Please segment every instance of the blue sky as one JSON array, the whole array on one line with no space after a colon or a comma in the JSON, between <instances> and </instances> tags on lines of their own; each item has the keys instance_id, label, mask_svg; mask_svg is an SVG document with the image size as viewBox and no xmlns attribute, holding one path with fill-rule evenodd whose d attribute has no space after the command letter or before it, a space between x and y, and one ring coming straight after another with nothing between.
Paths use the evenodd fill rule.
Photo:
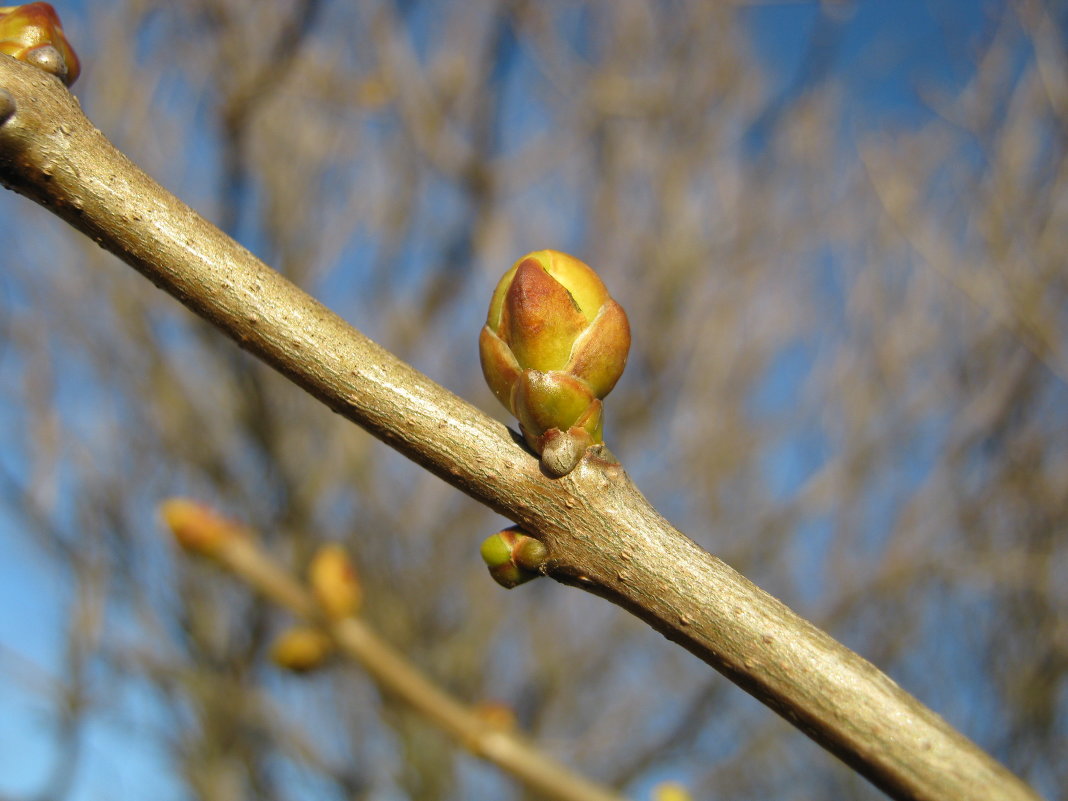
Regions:
<instances>
[{"instance_id":1,"label":"blue sky","mask_svg":"<svg viewBox=\"0 0 1068 801\"><path fill-rule=\"evenodd\" d=\"M847 10L826 15L815 3L771 3L753 6L747 13L753 41L764 63L772 67L783 91L789 91L804 68L826 58L825 67L844 88L847 117L860 131L881 128L889 124L915 124L931 114L917 95L917 88L935 88L950 92L960 88L969 76L979 45L1006 8L1003 0L943 0L933 3L910 0L863 0L854 4L842 4ZM819 26L821 47L810 47Z\"/></svg>"}]
</instances>

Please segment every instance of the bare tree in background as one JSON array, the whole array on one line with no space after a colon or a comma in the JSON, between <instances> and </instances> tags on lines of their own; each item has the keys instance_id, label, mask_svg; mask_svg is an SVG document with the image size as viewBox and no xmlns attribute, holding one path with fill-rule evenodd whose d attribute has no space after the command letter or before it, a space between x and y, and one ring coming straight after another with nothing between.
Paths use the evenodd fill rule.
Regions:
<instances>
[{"instance_id":1,"label":"bare tree in background","mask_svg":"<svg viewBox=\"0 0 1068 801\"><path fill-rule=\"evenodd\" d=\"M838 88L816 69L787 97L778 96L747 44L744 7L723 3L344 3L204 0L192 4L115 3L76 38L88 69L78 92L94 121L153 174L295 281L451 390L495 410L477 367L475 341L491 286L519 254L548 245L578 253L603 274L639 332L628 371L609 403L607 438L658 508L685 529L717 531L708 548L874 661L1050 797L1068 799L1065 598L1068 467L1066 305L1068 38L1052 4L1021 2L998 7L969 83L958 95L929 97L935 121L887 140L864 141L857 161L843 156ZM681 651L612 607L541 582L506 595L486 578L475 548L501 521L333 415L26 204L4 197L9 252L3 270L4 506L69 576L73 587L65 668L53 689L58 767L39 797L65 798L75 780L87 720L117 721L164 748L176 778L196 798L505 798L519 793L347 669L295 682L265 662L266 645L286 620L224 577L186 563L147 525L161 496L198 495L252 522L295 569L322 540L343 540L362 565L368 621L459 697L504 701L546 749L633 796L667 775L709 798L877 798L876 791ZM117 700L135 686L166 711L148 724Z\"/></svg>"}]
</instances>

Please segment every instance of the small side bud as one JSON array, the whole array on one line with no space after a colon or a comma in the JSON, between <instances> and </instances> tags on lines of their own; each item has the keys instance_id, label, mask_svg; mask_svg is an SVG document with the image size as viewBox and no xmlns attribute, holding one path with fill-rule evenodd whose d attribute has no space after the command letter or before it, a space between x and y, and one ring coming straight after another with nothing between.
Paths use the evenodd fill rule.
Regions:
<instances>
[{"instance_id":1,"label":"small side bud","mask_svg":"<svg viewBox=\"0 0 1068 801\"><path fill-rule=\"evenodd\" d=\"M295 626L283 632L274 642L271 649L271 659L279 667L297 673L306 673L320 667L333 652L333 643L325 633L316 628L304 626Z\"/></svg>"},{"instance_id":2,"label":"small side bud","mask_svg":"<svg viewBox=\"0 0 1068 801\"><path fill-rule=\"evenodd\" d=\"M34 2L18 6L0 7L0 52L28 63L59 78L65 85L70 86L76 81L80 73L80 62L65 36L59 17L51 5L44 2Z\"/></svg>"},{"instance_id":3,"label":"small side bud","mask_svg":"<svg viewBox=\"0 0 1068 801\"><path fill-rule=\"evenodd\" d=\"M237 538L245 538L249 536L247 529L225 518L209 507L191 500L174 498L164 501L159 508L160 516L178 544L186 552L200 556L214 557L227 542Z\"/></svg>"},{"instance_id":4,"label":"small side bud","mask_svg":"<svg viewBox=\"0 0 1068 801\"><path fill-rule=\"evenodd\" d=\"M548 555L548 551L543 543L525 534L517 526L499 532L486 539L480 549L481 555L488 568L492 578L503 587L510 589L539 577Z\"/></svg>"},{"instance_id":5,"label":"small side bud","mask_svg":"<svg viewBox=\"0 0 1068 801\"><path fill-rule=\"evenodd\" d=\"M312 591L324 613L329 619L338 620L355 614L359 609L362 598L362 589L354 565L342 546L335 544L328 544L321 547L314 556L309 566L308 575Z\"/></svg>"}]
</instances>

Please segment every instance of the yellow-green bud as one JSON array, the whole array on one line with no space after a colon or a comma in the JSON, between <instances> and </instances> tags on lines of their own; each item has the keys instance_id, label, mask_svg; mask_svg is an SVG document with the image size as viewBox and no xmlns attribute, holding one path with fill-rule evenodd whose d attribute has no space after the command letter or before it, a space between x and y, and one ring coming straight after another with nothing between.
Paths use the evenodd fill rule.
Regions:
<instances>
[{"instance_id":1,"label":"yellow-green bud","mask_svg":"<svg viewBox=\"0 0 1068 801\"><path fill-rule=\"evenodd\" d=\"M242 526L225 518L213 509L203 504L186 499L172 498L163 502L159 508L161 518L174 537L176 541L186 552L200 556L213 557L229 542L239 538L250 538L250 533Z\"/></svg>"},{"instance_id":2,"label":"yellow-green bud","mask_svg":"<svg viewBox=\"0 0 1068 801\"><path fill-rule=\"evenodd\" d=\"M500 585L510 589L540 576L540 570L547 556L547 550L543 543L525 534L517 526L499 532L486 539L481 545L480 552L493 579Z\"/></svg>"},{"instance_id":3,"label":"yellow-green bud","mask_svg":"<svg viewBox=\"0 0 1068 801\"><path fill-rule=\"evenodd\" d=\"M569 434L582 447L602 441L602 399L614 387L624 369L630 342L629 324L622 308L611 298L598 276L583 262L559 251L543 250L524 256L502 277L492 297L487 322L480 335L480 359L486 380L498 400L517 417L528 444L541 455L547 444L546 434L555 431Z\"/></svg>"},{"instance_id":4,"label":"yellow-green bud","mask_svg":"<svg viewBox=\"0 0 1068 801\"><path fill-rule=\"evenodd\" d=\"M321 666L333 650L333 644L329 636L319 629L307 626L294 626L283 632L274 642L271 649L271 659L280 667L298 673L306 673Z\"/></svg>"},{"instance_id":5,"label":"yellow-green bud","mask_svg":"<svg viewBox=\"0 0 1068 801\"><path fill-rule=\"evenodd\" d=\"M354 566L345 549L340 544L325 544L317 551L308 568L309 583L322 610L329 619L338 620L354 614L358 611L362 598L362 589Z\"/></svg>"},{"instance_id":6,"label":"yellow-green bud","mask_svg":"<svg viewBox=\"0 0 1068 801\"><path fill-rule=\"evenodd\" d=\"M65 37L59 18L52 6L44 2L34 2L25 5L0 7L0 52L31 64L56 76L68 86L72 85L80 74L79 60Z\"/></svg>"}]
</instances>

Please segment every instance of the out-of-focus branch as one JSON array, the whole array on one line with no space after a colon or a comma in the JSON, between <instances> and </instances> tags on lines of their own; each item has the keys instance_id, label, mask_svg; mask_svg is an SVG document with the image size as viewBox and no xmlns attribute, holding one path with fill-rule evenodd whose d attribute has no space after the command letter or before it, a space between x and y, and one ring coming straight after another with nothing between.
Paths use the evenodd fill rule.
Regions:
<instances>
[{"instance_id":1,"label":"out-of-focus branch","mask_svg":"<svg viewBox=\"0 0 1068 801\"><path fill-rule=\"evenodd\" d=\"M210 510L185 513L187 531L174 530L189 552L205 554L266 598L326 632L340 651L359 664L383 691L401 700L461 743L470 752L500 767L532 790L559 801L622 801L620 796L581 777L537 748L532 742L513 731L494 724L438 686L364 622L351 614L330 614L323 601L265 553L248 530L217 517ZM207 535L190 544L189 531L196 537L198 528Z\"/></svg>"},{"instance_id":2,"label":"out-of-focus branch","mask_svg":"<svg viewBox=\"0 0 1068 801\"><path fill-rule=\"evenodd\" d=\"M861 153L874 192L887 216L901 235L928 265L978 308L990 314L1002 326L1013 335L1062 382L1068 384L1068 366L1058 333L1053 326L1045 325L1039 314L1022 310L1009 293L999 286L997 277L973 266L971 275L964 275L956 268L954 259L936 228L920 211L914 195L915 187L907 179L881 163L878 152L872 147Z\"/></svg>"},{"instance_id":3,"label":"out-of-focus branch","mask_svg":"<svg viewBox=\"0 0 1068 801\"><path fill-rule=\"evenodd\" d=\"M593 452L567 477L551 481L506 428L397 359L262 263L159 186L121 154L87 120L70 94L54 79L7 57L0 59L0 99L12 112L0 126L0 181L49 208L329 406L478 501L510 517L548 547L547 574L614 601L700 657L892 795L901 799L1036 799L1031 789L873 666L794 613L672 527L651 507L617 463Z\"/></svg>"}]
</instances>

